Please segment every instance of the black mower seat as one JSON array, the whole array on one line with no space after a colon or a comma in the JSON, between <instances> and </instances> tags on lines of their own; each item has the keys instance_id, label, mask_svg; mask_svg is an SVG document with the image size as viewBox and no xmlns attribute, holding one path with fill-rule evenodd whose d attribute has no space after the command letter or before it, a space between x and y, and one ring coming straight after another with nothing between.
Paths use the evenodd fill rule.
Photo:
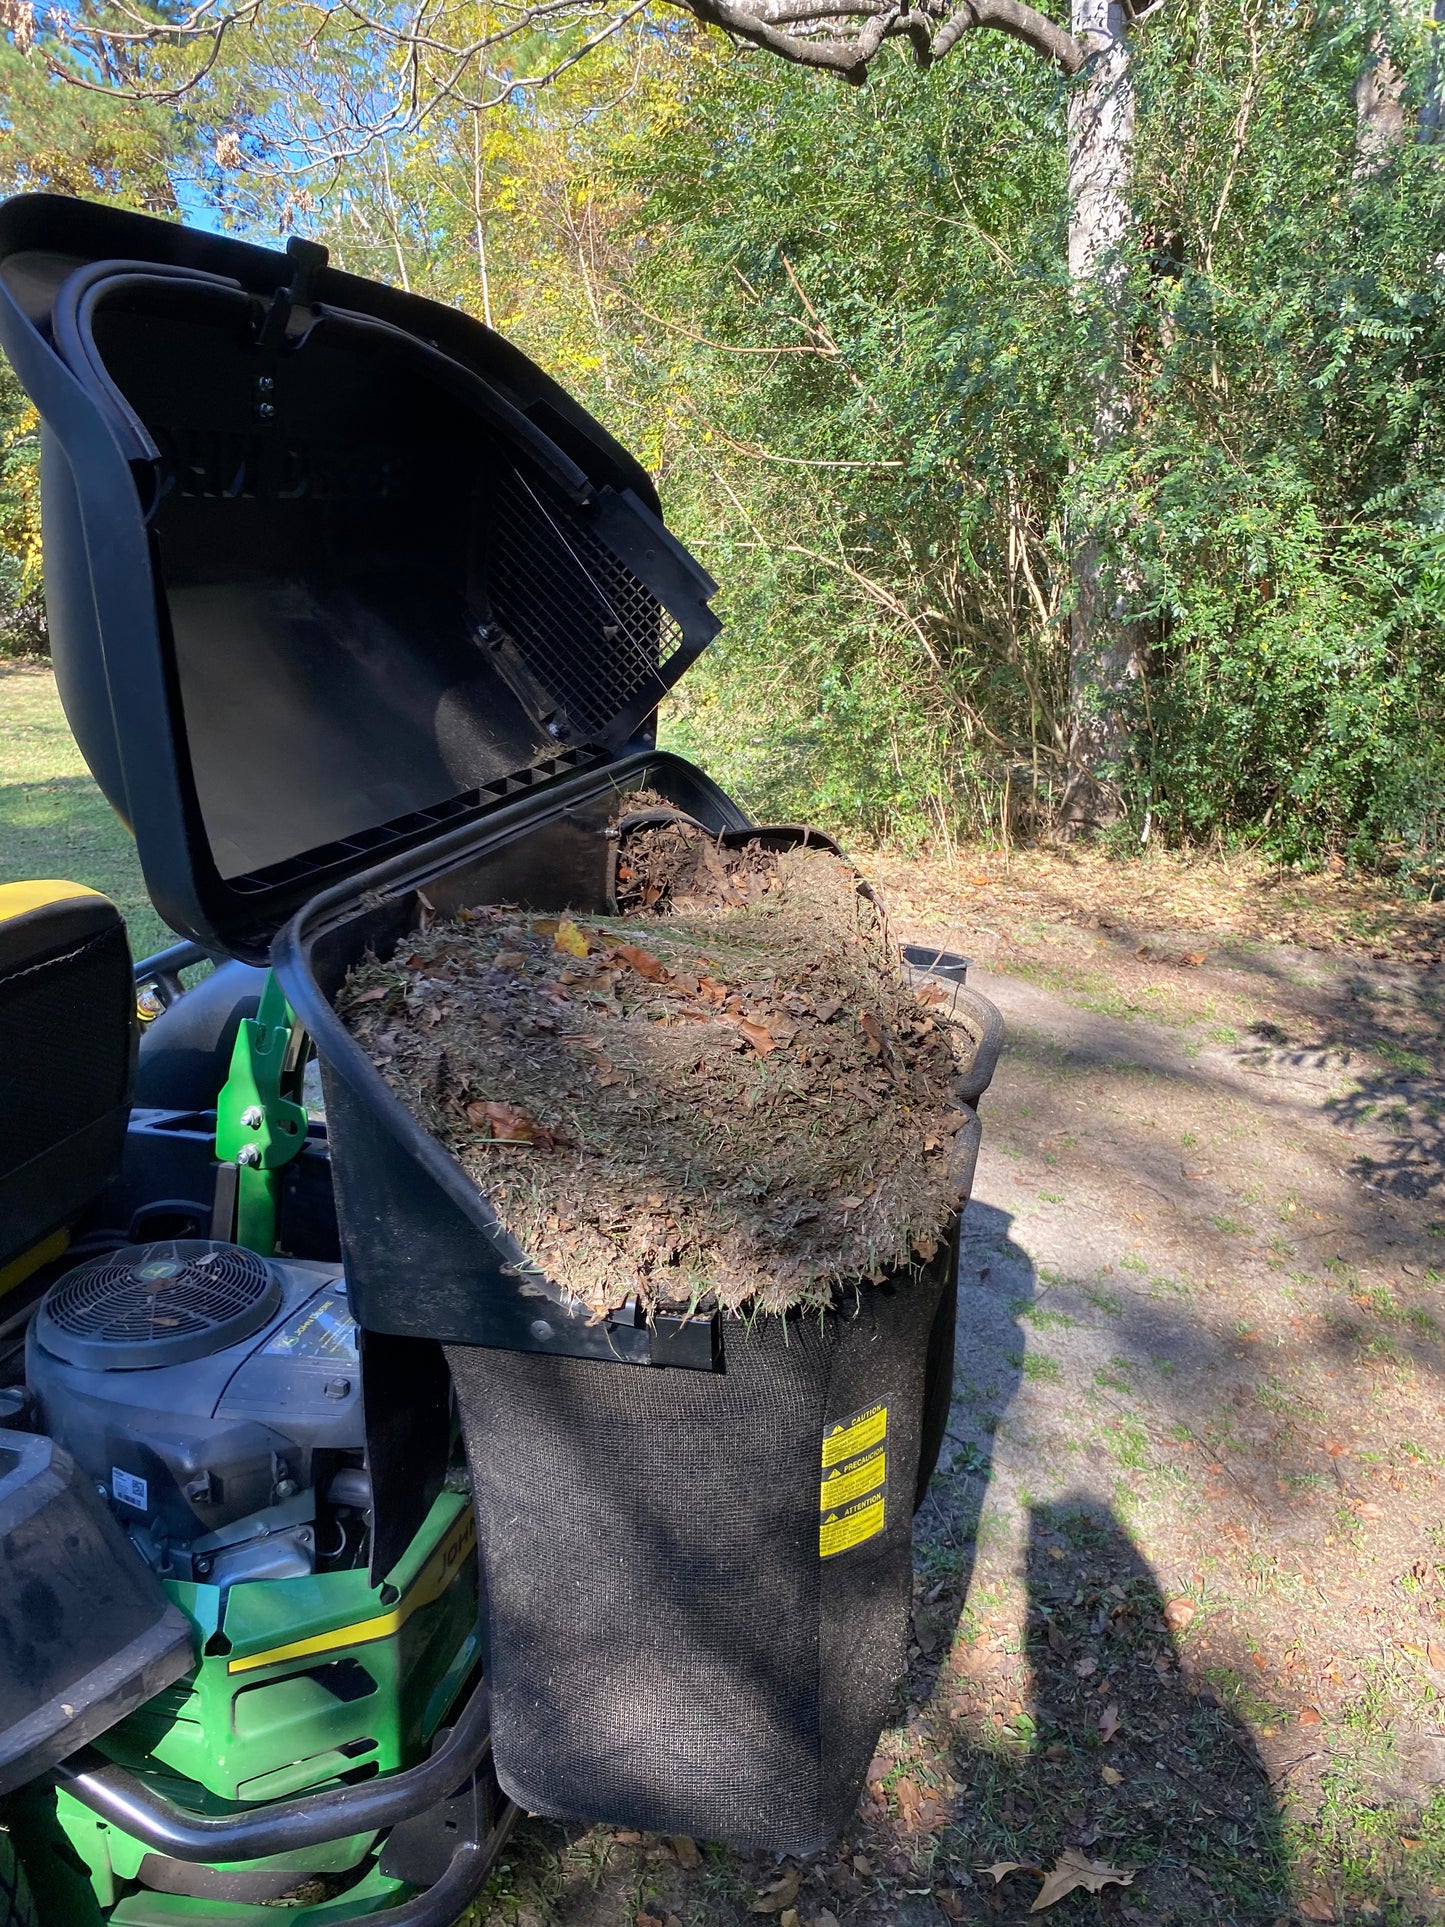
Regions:
<instances>
[{"instance_id":1,"label":"black mower seat","mask_svg":"<svg viewBox=\"0 0 1445 1927\"><path fill-rule=\"evenodd\" d=\"M119 1170L125 1140L135 1056L136 1011L131 962L123 919L115 905L98 892L64 880L0 883L0 1296L47 1259L59 1254L62 1229L102 1191Z\"/></svg>"}]
</instances>

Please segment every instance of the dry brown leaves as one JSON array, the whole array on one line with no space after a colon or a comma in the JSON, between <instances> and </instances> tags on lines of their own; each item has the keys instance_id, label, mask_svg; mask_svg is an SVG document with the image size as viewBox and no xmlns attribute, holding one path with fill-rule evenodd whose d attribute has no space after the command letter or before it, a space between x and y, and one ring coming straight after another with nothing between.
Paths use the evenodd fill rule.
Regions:
<instances>
[{"instance_id":1,"label":"dry brown leaves","mask_svg":"<svg viewBox=\"0 0 1445 1927\"><path fill-rule=\"evenodd\" d=\"M1321 1892L1311 1892L1298 1902L1298 1910L1302 1918L1308 1921L1323 1923L1333 1923L1338 1919L1333 1905L1328 1896Z\"/></svg>"},{"instance_id":2,"label":"dry brown leaves","mask_svg":"<svg viewBox=\"0 0 1445 1927\"><path fill-rule=\"evenodd\" d=\"M757 1896L751 1904L750 1912L758 1915L779 1914L791 1907L797 1896L800 1883L800 1874L796 1868L788 1868L776 1882Z\"/></svg>"},{"instance_id":3,"label":"dry brown leaves","mask_svg":"<svg viewBox=\"0 0 1445 1927\"><path fill-rule=\"evenodd\" d=\"M655 905L642 929L636 919L531 915L509 906L481 906L409 934L388 959L363 962L338 997L338 1012L394 1090L465 1167L527 1259L600 1312L635 1296L646 1306L675 1310L755 1304L766 1310L829 1302L838 1286L931 1258L959 1197L950 1152L965 1115L951 1092L967 1039L905 985L882 916L849 866L822 848L773 854L757 844L718 849L703 832L648 827L622 845L617 874L631 867Z\"/></svg>"},{"instance_id":4,"label":"dry brown leaves","mask_svg":"<svg viewBox=\"0 0 1445 1927\"><path fill-rule=\"evenodd\" d=\"M1030 1909L1031 1914L1044 1911L1078 1888L1097 1894L1108 1884L1131 1885L1137 1868L1117 1868L1091 1860L1077 1849L1067 1848L1060 1854L1053 1868L1048 1871L1026 1863L1000 1862L982 1870L998 1885L1013 1872L1025 1872L1041 1878L1043 1884Z\"/></svg>"},{"instance_id":5,"label":"dry brown leaves","mask_svg":"<svg viewBox=\"0 0 1445 1927\"><path fill-rule=\"evenodd\" d=\"M954 862L878 853L869 859L870 871L888 893L896 917L947 930L1016 913L1124 933L1180 931L1183 941L1158 959L1191 968L1207 960L1207 950L1186 940L1203 931L1326 949L1350 948L1422 962L1438 961L1445 944L1445 903L1407 902L1385 880L1344 874L1338 868L1311 875L1292 875L1248 853L1228 858L1159 851L1121 862L1084 845L1065 849L1027 848Z\"/></svg>"}]
</instances>

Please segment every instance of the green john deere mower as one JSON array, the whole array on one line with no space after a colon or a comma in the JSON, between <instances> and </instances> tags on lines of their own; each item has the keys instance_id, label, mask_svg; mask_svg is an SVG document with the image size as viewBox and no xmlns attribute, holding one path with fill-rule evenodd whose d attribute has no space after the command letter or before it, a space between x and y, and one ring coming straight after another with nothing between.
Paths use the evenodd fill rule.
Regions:
<instances>
[{"instance_id":1,"label":"green john deere mower","mask_svg":"<svg viewBox=\"0 0 1445 1927\"><path fill-rule=\"evenodd\" d=\"M47 606L57 680L70 725L98 783L134 834L150 899L181 942L133 966L121 917L103 896L62 880L0 884L0 1927L173 1927L180 1922L451 1927L477 1894L519 1810L801 1852L823 1845L851 1814L904 1657L913 1509L939 1451L952 1381L955 1290L950 1245L806 1315L595 1313L517 1244L457 1162L404 1107L334 1009L348 970L471 906L614 913L618 805L634 792L716 835L791 847L808 832L754 830L704 772L654 748L656 704L715 633L709 578L667 532L647 473L528 359L469 317L336 270L313 243L275 251L78 201L36 195L0 206L0 343L40 413ZM966 1196L1000 1029L954 957L905 953L974 1041L955 1093L957 1196Z\"/></svg>"},{"instance_id":2,"label":"green john deere mower","mask_svg":"<svg viewBox=\"0 0 1445 1927\"><path fill-rule=\"evenodd\" d=\"M458 1456L401 1556L375 1576L358 1335L336 1252L321 1134L299 1100L304 1050L274 979L227 963L177 1002L176 974L197 956L185 945L132 971L119 915L104 898L64 882L0 885L0 1027L6 1124L0 1353L0 1787L0 1922L6 1927L274 1921L278 1904L298 1924L361 1918L450 1923L478 1884L516 1814L490 1774L480 1654L475 1518ZM196 1107L129 1105L131 1091L179 1077L199 1079ZM305 1256L277 1254L277 1224L287 1225ZM236 1132L264 1161L225 1155ZM204 1102L208 1064L219 1088Z\"/></svg>"}]
</instances>

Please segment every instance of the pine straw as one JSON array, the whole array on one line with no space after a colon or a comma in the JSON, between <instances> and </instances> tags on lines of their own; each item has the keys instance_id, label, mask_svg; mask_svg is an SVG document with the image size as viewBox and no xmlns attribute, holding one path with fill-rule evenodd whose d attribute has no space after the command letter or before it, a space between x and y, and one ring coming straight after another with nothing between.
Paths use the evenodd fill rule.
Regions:
<instances>
[{"instance_id":1,"label":"pine straw","mask_svg":"<svg viewBox=\"0 0 1445 1927\"><path fill-rule=\"evenodd\" d=\"M832 1303L838 1287L928 1259L961 1198L950 1152L965 1115L951 1091L959 1060L952 1028L906 985L881 912L845 862L817 848L781 853L722 849L702 833L666 826L629 837L618 872L623 898L644 896L666 913L613 919L540 917L504 907L479 907L404 940L390 960L365 959L344 985L337 1009L396 1093L466 1169L525 1253L553 1279L600 1313L636 1295L646 1309L789 1308Z\"/></svg>"}]
</instances>

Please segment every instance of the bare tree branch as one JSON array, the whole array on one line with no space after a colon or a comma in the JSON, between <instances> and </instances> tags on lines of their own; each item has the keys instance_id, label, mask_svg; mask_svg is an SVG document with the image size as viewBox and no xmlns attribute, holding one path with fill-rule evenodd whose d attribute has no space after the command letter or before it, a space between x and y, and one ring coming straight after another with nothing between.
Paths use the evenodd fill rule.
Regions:
<instances>
[{"instance_id":1,"label":"bare tree branch","mask_svg":"<svg viewBox=\"0 0 1445 1927\"><path fill-rule=\"evenodd\" d=\"M337 167L386 140L415 131L444 105L477 115L550 85L601 45L640 21L654 0L495 0L481 32L457 33L446 0L423 0L374 14L359 0L197 0L171 19L151 19L131 0L112 0L103 12L79 0L55 0L39 43L53 78L83 90L170 105L203 90L229 37L264 33L273 20L283 20L311 54L331 34L347 36L374 56L373 85L365 96L335 101L324 120L292 130L268 167L278 177ZM1066 28L1023 0L666 0L666 4L735 39L859 85L887 40L906 39L919 66L929 66L974 28L1005 32L1073 74L1083 66L1087 52ZM546 34L553 43L538 62L535 41Z\"/></svg>"},{"instance_id":2,"label":"bare tree branch","mask_svg":"<svg viewBox=\"0 0 1445 1927\"><path fill-rule=\"evenodd\" d=\"M908 37L920 65L927 65L946 54L967 30L989 28L1010 34L1073 73L1082 66L1086 54L1066 28L1021 0L967 0L952 9L941 0L917 0L910 8L883 0L672 0L709 24L797 63L833 71L856 83L864 80L868 65L887 38Z\"/></svg>"}]
</instances>

